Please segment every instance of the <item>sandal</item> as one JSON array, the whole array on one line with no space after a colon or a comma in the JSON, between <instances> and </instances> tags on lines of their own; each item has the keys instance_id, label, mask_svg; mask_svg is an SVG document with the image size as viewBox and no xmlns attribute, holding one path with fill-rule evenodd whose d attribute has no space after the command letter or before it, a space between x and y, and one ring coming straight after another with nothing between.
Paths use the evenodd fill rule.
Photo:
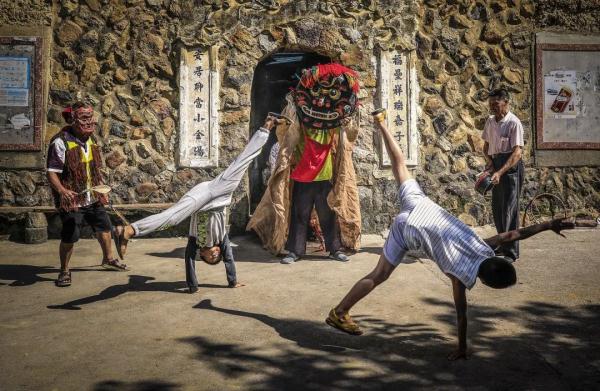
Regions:
<instances>
[{"instance_id":1,"label":"sandal","mask_svg":"<svg viewBox=\"0 0 600 391\"><path fill-rule=\"evenodd\" d=\"M124 236L125 230L123 226L112 227L112 235L116 248L119 258L123 260L127 249L127 244L128 240Z\"/></svg>"},{"instance_id":2,"label":"sandal","mask_svg":"<svg viewBox=\"0 0 600 391\"><path fill-rule=\"evenodd\" d=\"M101 266L106 269L114 270L119 271L128 271L127 265L118 261L117 259L113 259L113 260L104 261L103 259Z\"/></svg>"},{"instance_id":3,"label":"sandal","mask_svg":"<svg viewBox=\"0 0 600 391\"><path fill-rule=\"evenodd\" d=\"M71 277L71 272L69 271L60 271L59 275L56 281L55 280L55 285L58 287L66 287L70 286L72 282Z\"/></svg>"},{"instance_id":4,"label":"sandal","mask_svg":"<svg viewBox=\"0 0 600 391\"><path fill-rule=\"evenodd\" d=\"M332 309L326 319L326 323L331 326L349 334L354 335L361 335L364 333L355 321L353 320L349 314L345 314L344 316L340 317L336 314L335 309Z\"/></svg>"}]
</instances>

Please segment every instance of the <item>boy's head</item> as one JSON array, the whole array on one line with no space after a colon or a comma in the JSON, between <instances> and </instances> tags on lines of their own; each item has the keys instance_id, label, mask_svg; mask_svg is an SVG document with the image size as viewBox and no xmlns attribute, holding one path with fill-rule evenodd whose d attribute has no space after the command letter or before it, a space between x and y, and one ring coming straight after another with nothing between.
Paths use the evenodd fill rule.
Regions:
<instances>
[{"instance_id":1,"label":"boy's head","mask_svg":"<svg viewBox=\"0 0 600 391\"><path fill-rule=\"evenodd\" d=\"M213 265L217 264L220 262L221 258L221 254L220 247L218 246L213 246L211 247L202 247L199 251L200 256L203 261L208 264Z\"/></svg>"},{"instance_id":2,"label":"boy's head","mask_svg":"<svg viewBox=\"0 0 600 391\"><path fill-rule=\"evenodd\" d=\"M517 279L515 269L511 262L502 257L495 256L487 259L483 262L481 264L479 268L478 275L482 283L492 288L499 289L506 288L515 284Z\"/></svg>"}]
</instances>

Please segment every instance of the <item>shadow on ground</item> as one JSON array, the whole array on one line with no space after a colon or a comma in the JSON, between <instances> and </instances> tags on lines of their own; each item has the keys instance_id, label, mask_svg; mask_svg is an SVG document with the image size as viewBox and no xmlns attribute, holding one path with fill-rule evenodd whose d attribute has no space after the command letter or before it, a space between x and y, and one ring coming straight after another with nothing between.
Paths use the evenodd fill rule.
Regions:
<instances>
[{"instance_id":1,"label":"shadow on ground","mask_svg":"<svg viewBox=\"0 0 600 391\"><path fill-rule=\"evenodd\" d=\"M50 281L54 281L58 275L60 269L55 267L47 266L40 266L20 264L2 264L0 267L0 280L9 281L14 281L7 285L10 286L25 286L32 285L38 282ZM100 264L87 267L70 268L70 271L75 273L82 272L112 272L112 270L102 269ZM51 279L42 275L44 274L52 274Z\"/></svg>"},{"instance_id":2,"label":"shadow on ground","mask_svg":"<svg viewBox=\"0 0 600 391\"><path fill-rule=\"evenodd\" d=\"M148 282L156 279L154 277L135 275L130 275L128 283L111 286L103 290L98 294L70 301L66 303L58 305L50 305L46 307L52 309L81 310L81 306L105 300L113 299L130 291L157 291L177 293L188 293L181 289L187 287L186 281L168 282Z\"/></svg>"},{"instance_id":3,"label":"shadow on ground","mask_svg":"<svg viewBox=\"0 0 600 391\"><path fill-rule=\"evenodd\" d=\"M213 342L202 336L181 340L194 346L197 350L196 358L207 363L227 378L244 380L251 390L280 389L320 390L325 389L391 389L395 390L426 389L528 389L559 390L566 389L587 390L600 388L600 343L596 337L600 319L600 306L592 305L571 308L532 302L514 310L505 311L483 306L470 306L470 341L476 354L467 361L449 362L445 357L454 347L455 341L444 337L442 332L424 324L392 324L380 319L362 316L355 317L367 331L362 337L350 336L329 328L324 323L295 319L279 319L263 314L214 307L210 300L203 300L194 308L224 313L236 317L252 318L275 330L286 342L266 347ZM445 314L438 317L453 330L455 316L450 302L427 299L421 304L440 307ZM519 320L519 331L508 337L493 336L499 319L504 325L507 320Z\"/></svg>"},{"instance_id":4,"label":"shadow on ground","mask_svg":"<svg viewBox=\"0 0 600 391\"><path fill-rule=\"evenodd\" d=\"M155 380L149 380L134 382L126 382L111 380L107 381L103 381L96 384L93 389L95 391L173 391L178 390L182 387L178 384L177 384Z\"/></svg>"}]
</instances>

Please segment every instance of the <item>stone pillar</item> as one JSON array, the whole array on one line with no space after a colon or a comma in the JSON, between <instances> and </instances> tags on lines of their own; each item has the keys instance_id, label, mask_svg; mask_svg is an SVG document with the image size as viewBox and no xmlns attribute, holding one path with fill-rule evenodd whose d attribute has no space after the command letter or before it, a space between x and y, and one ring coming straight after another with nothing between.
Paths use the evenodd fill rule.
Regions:
<instances>
[{"instance_id":1,"label":"stone pillar","mask_svg":"<svg viewBox=\"0 0 600 391\"><path fill-rule=\"evenodd\" d=\"M47 225L47 221L46 217L44 213L38 212L28 212L26 218L24 238L25 243L32 244L37 244L46 242L48 238Z\"/></svg>"}]
</instances>

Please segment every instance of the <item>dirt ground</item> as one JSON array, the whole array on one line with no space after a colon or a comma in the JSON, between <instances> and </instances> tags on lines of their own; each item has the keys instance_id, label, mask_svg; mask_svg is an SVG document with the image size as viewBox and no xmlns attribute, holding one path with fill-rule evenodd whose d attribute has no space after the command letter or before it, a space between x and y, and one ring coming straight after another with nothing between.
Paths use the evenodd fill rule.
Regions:
<instances>
[{"instance_id":1,"label":"dirt ground","mask_svg":"<svg viewBox=\"0 0 600 391\"><path fill-rule=\"evenodd\" d=\"M127 259L131 272L104 271L98 266L101 252L95 240L82 240L76 245L73 261L73 285L67 289L53 286L58 270L58 240L35 246L0 241L0 390L334 390L341 389L532 390L600 390L600 230L567 231L565 239L548 232L522 242L522 255L517 263L518 285L505 290L493 290L479 283L468 293L470 360L450 362L445 359L456 343L454 311L449 281L429 259L401 265L391 278L355 307L353 314L367 332L358 338L333 330L324 323L325 316L357 280L371 270L378 260L383 240L377 236L364 236L362 250L345 263L327 260L318 253L292 265L280 265L278 259L263 251L253 237L233 237L239 281L248 285L237 289L226 288L224 265L197 264L200 289L195 295L186 293L183 255L186 239L142 239L131 243Z\"/></svg>"}]
</instances>

